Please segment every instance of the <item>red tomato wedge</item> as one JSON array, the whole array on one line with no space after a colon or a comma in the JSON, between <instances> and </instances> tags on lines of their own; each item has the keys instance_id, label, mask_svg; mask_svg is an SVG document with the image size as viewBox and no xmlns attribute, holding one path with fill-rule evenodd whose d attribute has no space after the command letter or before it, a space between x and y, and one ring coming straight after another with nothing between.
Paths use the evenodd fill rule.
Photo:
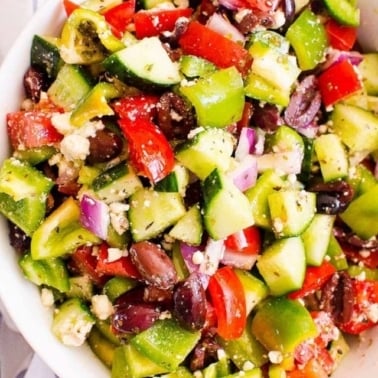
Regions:
<instances>
[{"instance_id":1,"label":"red tomato wedge","mask_svg":"<svg viewBox=\"0 0 378 378\"><path fill-rule=\"evenodd\" d=\"M137 119L144 118L152 120L156 114L156 106L159 100L159 97L154 95L148 95L140 94L142 95L128 96L124 97L113 102L112 106L118 117L132 121L134 121Z\"/></svg>"},{"instance_id":2,"label":"red tomato wedge","mask_svg":"<svg viewBox=\"0 0 378 378\"><path fill-rule=\"evenodd\" d=\"M193 8L174 8L176 9L141 10L137 12L134 16L134 21L136 37L139 39L146 37L156 36L165 31L173 31L177 20L181 17L185 17L189 18L193 12Z\"/></svg>"},{"instance_id":3,"label":"red tomato wedge","mask_svg":"<svg viewBox=\"0 0 378 378\"><path fill-rule=\"evenodd\" d=\"M345 59L335 63L318 76L318 83L323 102L325 106L330 106L362 89L362 83L349 60Z\"/></svg>"},{"instance_id":4,"label":"red tomato wedge","mask_svg":"<svg viewBox=\"0 0 378 378\"><path fill-rule=\"evenodd\" d=\"M248 254L258 254L261 250L262 242L260 229L256 226L250 226L250 227L235 233L227 237L225 241L225 246L233 251L237 251L242 252Z\"/></svg>"},{"instance_id":5,"label":"red tomato wedge","mask_svg":"<svg viewBox=\"0 0 378 378\"><path fill-rule=\"evenodd\" d=\"M132 22L135 11L135 0L127 0L116 6L115 6L108 10L103 14L106 20L110 25L112 29L114 35L121 38L126 30L128 25Z\"/></svg>"},{"instance_id":6,"label":"red tomato wedge","mask_svg":"<svg viewBox=\"0 0 378 378\"><path fill-rule=\"evenodd\" d=\"M138 173L147 177L151 182L156 183L168 175L174 167L175 161L173 149L164 135L160 130L153 122L146 118L141 117L136 119L135 121L131 121L125 118L118 121L120 127L128 142L131 163Z\"/></svg>"},{"instance_id":7,"label":"red tomato wedge","mask_svg":"<svg viewBox=\"0 0 378 378\"><path fill-rule=\"evenodd\" d=\"M99 246L98 255L98 260L96 265L96 269L97 273L105 275L126 277L135 278L139 278L141 277L138 271L135 266L132 262L130 256L123 256L113 261L109 261L109 246L104 243Z\"/></svg>"},{"instance_id":8,"label":"red tomato wedge","mask_svg":"<svg viewBox=\"0 0 378 378\"><path fill-rule=\"evenodd\" d=\"M324 261L319 267L311 266L307 267L304 282L301 289L292 292L287 296L291 299L297 299L302 298L311 293L321 288L330 277L336 272L336 268L328 261Z\"/></svg>"},{"instance_id":9,"label":"red tomato wedge","mask_svg":"<svg viewBox=\"0 0 378 378\"><path fill-rule=\"evenodd\" d=\"M217 270L215 274L209 279L208 291L210 295L210 299L215 311L217 318L217 333L225 339L232 339L240 337L246 325L246 306L243 286L233 269L228 265Z\"/></svg>"},{"instance_id":10,"label":"red tomato wedge","mask_svg":"<svg viewBox=\"0 0 378 378\"><path fill-rule=\"evenodd\" d=\"M51 118L52 114L43 111L35 110L29 111L19 111L7 114L7 130L11 145L13 149L23 148L24 149L40 147L48 145L54 145L62 140L63 136L54 128L51 122Z\"/></svg>"},{"instance_id":11,"label":"red tomato wedge","mask_svg":"<svg viewBox=\"0 0 378 378\"><path fill-rule=\"evenodd\" d=\"M335 49L344 50L348 51L352 49L357 39L357 28L339 24L338 22L333 19L326 22L325 27L330 45Z\"/></svg>"},{"instance_id":12,"label":"red tomato wedge","mask_svg":"<svg viewBox=\"0 0 378 378\"><path fill-rule=\"evenodd\" d=\"M185 54L191 54L206 59L210 61L220 68L227 68L235 66L242 75L246 75L248 72L252 64L252 56L241 45L214 31L196 21L193 21L188 24L187 30L182 35L179 40L179 44Z\"/></svg>"}]
</instances>

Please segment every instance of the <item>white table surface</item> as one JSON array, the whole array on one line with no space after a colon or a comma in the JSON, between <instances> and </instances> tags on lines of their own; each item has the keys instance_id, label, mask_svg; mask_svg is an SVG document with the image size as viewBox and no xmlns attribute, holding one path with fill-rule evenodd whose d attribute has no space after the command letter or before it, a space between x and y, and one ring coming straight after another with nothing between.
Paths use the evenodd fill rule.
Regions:
<instances>
[{"instance_id":1,"label":"white table surface","mask_svg":"<svg viewBox=\"0 0 378 378\"><path fill-rule=\"evenodd\" d=\"M11 321L6 314L0 302L0 378L55 378L55 375L33 351L17 331ZM34 11L46 0L0 0L0 63L11 47L13 42L17 37L22 28L32 16Z\"/></svg>"}]
</instances>

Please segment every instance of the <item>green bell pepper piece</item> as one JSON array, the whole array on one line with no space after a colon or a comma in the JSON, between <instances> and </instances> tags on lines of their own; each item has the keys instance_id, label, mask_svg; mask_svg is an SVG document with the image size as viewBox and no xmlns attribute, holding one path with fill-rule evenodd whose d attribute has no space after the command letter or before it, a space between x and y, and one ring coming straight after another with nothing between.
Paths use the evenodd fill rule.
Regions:
<instances>
[{"instance_id":1,"label":"green bell pepper piece","mask_svg":"<svg viewBox=\"0 0 378 378\"><path fill-rule=\"evenodd\" d=\"M45 217L47 196L54 184L52 180L49 179L38 170L25 161L22 161L12 157L4 161L0 171L0 212L8 219L22 230L29 236L37 229Z\"/></svg>"},{"instance_id":2,"label":"green bell pepper piece","mask_svg":"<svg viewBox=\"0 0 378 378\"><path fill-rule=\"evenodd\" d=\"M80 222L80 209L78 203L71 197L70 197L60 205L54 212L50 214L34 233L31 240L31 254L34 259L41 259L51 257L59 257L73 252L79 246L87 244L98 244L101 240L91 232L83 227Z\"/></svg>"},{"instance_id":3,"label":"green bell pepper piece","mask_svg":"<svg viewBox=\"0 0 378 378\"><path fill-rule=\"evenodd\" d=\"M290 42L295 51L298 60L299 66L302 70L310 70L316 67L323 59L325 55L326 49L328 46L328 38L324 27L316 15L308 8L306 8L288 29L286 33L286 37Z\"/></svg>"},{"instance_id":4,"label":"green bell pepper piece","mask_svg":"<svg viewBox=\"0 0 378 378\"><path fill-rule=\"evenodd\" d=\"M141 378L155 376L159 374L166 373L168 370L160 366L138 351L133 345L129 344L125 344L116 348L114 353L111 374L111 378Z\"/></svg>"},{"instance_id":5,"label":"green bell pepper piece","mask_svg":"<svg viewBox=\"0 0 378 378\"><path fill-rule=\"evenodd\" d=\"M114 52L120 50L126 46L117 38L113 34L103 15L87 9L78 8L73 11L64 24L62 29L60 50L62 59L67 63L72 64L89 64L101 62L106 57L109 52Z\"/></svg>"},{"instance_id":6,"label":"green bell pepper piece","mask_svg":"<svg viewBox=\"0 0 378 378\"><path fill-rule=\"evenodd\" d=\"M289 357L300 343L306 340L316 337L318 333L316 326L309 312L303 305L296 301L291 300L285 297L270 298L260 305L252 321L252 332L256 337L268 351L278 351L283 353L283 357Z\"/></svg>"},{"instance_id":7,"label":"green bell pepper piece","mask_svg":"<svg viewBox=\"0 0 378 378\"><path fill-rule=\"evenodd\" d=\"M235 67L228 68L219 70L210 75L199 79L194 83L187 85L181 84L179 90L189 101L195 107L199 125L203 126L218 127L223 128L240 120L242 116L245 101L243 83L242 77Z\"/></svg>"},{"instance_id":8,"label":"green bell pepper piece","mask_svg":"<svg viewBox=\"0 0 378 378\"><path fill-rule=\"evenodd\" d=\"M73 111L70 118L70 122L75 126L81 126L92 119L96 117L100 118L104 116L109 116L114 114L113 110L108 104L108 100L110 100L120 96L121 94L119 90L113 84L102 82L96 85L81 99Z\"/></svg>"},{"instance_id":9,"label":"green bell pepper piece","mask_svg":"<svg viewBox=\"0 0 378 378\"><path fill-rule=\"evenodd\" d=\"M377 200L378 196L378 183L369 190L352 201L344 212L340 216L343 221L359 236L363 239L368 239L378 234L378 204Z\"/></svg>"},{"instance_id":10,"label":"green bell pepper piece","mask_svg":"<svg viewBox=\"0 0 378 378\"><path fill-rule=\"evenodd\" d=\"M130 340L131 345L147 358L151 360L168 371L174 371L180 365L195 346L199 340L201 335L200 331L190 331L181 327L177 322L172 319L157 320L151 327L138 334Z\"/></svg>"},{"instance_id":11,"label":"green bell pepper piece","mask_svg":"<svg viewBox=\"0 0 378 378\"><path fill-rule=\"evenodd\" d=\"M67 292L70 288L70 284L68 272L64 261L59 258L51 258L38 260L34 260L29 253L25 253L18 262L26 278L38 286L45 285L56 289L63 293Z\"/></svg>"},{"instance_id":12,"label":"green bell pepper piece","mask_svg":"<svg viewBox=\"0 0 378 378\"><path fill-rule=\"evenodd\" d=\"M339 22L344 25L355 27L359 26L360 22L360 10L356 6L356 0L323 0L328 10L332 17L333 17Z\"/></svg>"}]
</instances>

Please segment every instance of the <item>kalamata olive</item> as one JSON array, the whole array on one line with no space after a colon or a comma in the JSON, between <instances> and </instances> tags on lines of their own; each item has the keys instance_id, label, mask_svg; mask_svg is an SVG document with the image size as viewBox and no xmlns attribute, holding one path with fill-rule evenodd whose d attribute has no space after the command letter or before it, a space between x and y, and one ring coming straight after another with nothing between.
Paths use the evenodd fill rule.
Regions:
<instances>
[{"instance_id":1,"label":"kalamata olive","mask_svg":"<svg viewBox=\"0 0 378 378\"><path fill-rule=\"evenodd\" d=\"M187 279L179 283L175 289L173 298L174 300L174 314L181 324L187 328L193 330L198 330L202 329L205 323L207 310L206 301L206 295L200 277L197 273L192 273Z\"/></svg>"},{"instance_id":2,"label":"kalamata olive","mask_svg":"<svg viewBox=\"0 0 378 378\"><path fill-rule=\"evenodd\" d=\"M252 117L252 123L257 126L266 131L275 131L278 127L284 123L280 115L280 111L276 105L266 103L262 106L255 106L254 111Z\"/></svg>"},{"instance_id":3,"label":"kalamata olive","mask_svg":"<svg viewBox=\"0 0 378 378\"><path fill-rule=\"evenodd\" d=\"M31 243L30 237L29 237L18 227L13 223L9 221L8 223L9 229L9 238L11 246L14 248L17 253L22 254L29 250L30 248L30 241Z\"/></svg>"},{"instance_id":4,"label":"kalamata olive","mask_svg":"<svg viewBox=\"0 0 378 378\"><path fill-rule=\"evenodd\" d=\"M315 75L309 75L299 83L291 97L289 104L284 113L285 122L289 125L295 128L304 128L311 124L318 112L321 106L321 96L317 86L317 80Z\"/></svg>"},{"instance_id":5,"label":"kalamata olive","mask_svg":"<svg viewBox=\"0 0 378 378\"><path fill-rule=\"evenodd\" d=\"M354 298L354 291L351 277L345 272L337 272L324 284L321 294L321 308L330 314L337 326L343 323L347 323L351 319L352 315Z\"/></svg>"},{"instance_id":6,"label":"kalamata olive","mask_svg":"<svg viewBox=\"0 0 378 378\"><path fill-rule=\"evenodd\" d=\"M141 241L131 245L129 252L132 260L145 282L150 285L155 286L161 289L172 289L177 282L177 274L172 261L163 249L158 245L148 241Z\"/></svg>"},{"instance_id":7,"label":"kalamata olive","mask_svg":"<svg viewBox=\"0 0 378 378\"><path fill-rule=\"evenodd\" d=\"M97 131L95 136L89 138L90 146L89 151L89 155L87 158L88 163L93 164L106 162L114 158L120 154L122 150L123 144L122 139L116 134L106 129Z\"/></svg>"},{"instance_id":8,"label":"kalamata olive","mask_svg":"<svg viewBox=\"0 0 378 378\"><path fill-rule=\"evenodd\" d=\"M26 93L26 97L31 99L35 103L39 102L40 98L41 92L46 89L46 80L45 76L41 71L34 67L29 67L24 76L23 80L24 88Z\"/></svg>"},{"instance_id":9,"label":"kalamata olive","mask_svg":"<svg viewBox=\"0 0 378 378\"><path fill-rule=\"evenodd\" d=\"M113 330L117 333L137 333L142 331L152 326L152 325L159 317L161 313L159 308L152 304L144 303L129 303L120 305L115 307L115 311L111 318L111 323Z\"/></svg>"},{"instance_id":10,"label":"kalamata olive","mask_svg":"<svg viewBox=\"0 0 378 378\"><path fill-rule=\"evenodd\" d=\"M168 139L184 139L192 128L196 125L195 115L192 107L179 95L173 92L165 92L160 98L157 108L158 123L160 128Z\"/></svg>"},{"instance_id":11,"label":"kalamata olive","mask_svg":"<svg viewBox=\"0 0 378 378\"><path fill-rule=\"evenodd\" d=\"M345 210L348 205L353 198L354 192L351 186L347 182L343 180L339 180L334 182L326 183L321 182L310 186L308 190L317 193L316 203L317 211L320 213L322 213L334 215L340 213Z\"/></svg>"}]
</instances>

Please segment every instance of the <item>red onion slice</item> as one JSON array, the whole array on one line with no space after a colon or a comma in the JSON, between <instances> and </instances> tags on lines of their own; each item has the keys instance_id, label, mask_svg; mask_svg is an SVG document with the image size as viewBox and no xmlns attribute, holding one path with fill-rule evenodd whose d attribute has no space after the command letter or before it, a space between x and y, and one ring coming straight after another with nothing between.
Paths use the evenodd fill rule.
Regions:
<instances>
[{"instance_id":1,"label":"red onion slice","mask_svg":"<svg viewBox=\"0 0 378 378\"><path fill-rule=\"evenodd\" d=\"M235 150L235 156L236 160L241 161L243 160L245 156L251 153L255 153L255 145L257 141L257 137L256 132L254 129L247 127L243 127L240 132L240 136L239 137L237 146Z\"/></svg>"},{"instance_id":2,"label":"red onion slice","mask_svg":"<svg viewBox=\"0 0 378 378\"><path fill-rule=\"evenodd\" d=\"M245 38L243 34L225 18L221 15L217 13L213 13L209 18L207 22L207 26L214 31L240 44L244 45L245 41ZM221 50L219 53L222 54Z\"/></svg>"},{"instance_id":3,"label":"red onion slice","mask_svg":"<svg viewBox=\"0 0 378 378\"><path fill-rule=\"evenodd\" d=\"M105 203L86 194L84 194L80 201L80 221L83 226L92 232L97 236L104 240L106 240L108 233L108 229L110 222L110 216L108 207Z\"/></svg>"},{"instance_id":4,"label":"red onion slice","mask_svg":"<svg viewBox=\"0 0 378 378\"><path fill-rule=\"evenodd\" d=\"M248 254L241 252L230 250L226 248L224 252L224 254L222 260L221 259L222 264L227 265L246 270L250 270L253 267L257 260L258 256L258 254L252 255L253 254Z\"/></svg>"},{"instance_id":5,"label":"red onion slice","mask_svg":"<svg viewBox=\"0 0 378 378\"><path fill-rule=\"evenodd\" d=\"M233 182L237 188L243 192L255 185L257 178L258 173L257 166L257 158L252 155L246 155L243 159L234 170L229 173L229 177L233 180Z\"/></svg>"}]
</instances>

